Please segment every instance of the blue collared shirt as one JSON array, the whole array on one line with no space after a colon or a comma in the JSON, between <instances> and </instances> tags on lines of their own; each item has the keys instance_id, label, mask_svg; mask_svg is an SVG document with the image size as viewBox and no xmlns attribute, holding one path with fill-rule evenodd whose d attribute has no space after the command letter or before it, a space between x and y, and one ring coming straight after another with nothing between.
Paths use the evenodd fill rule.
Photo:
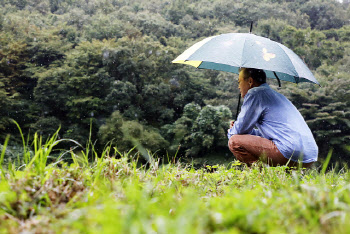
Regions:
<instances>
[{"instance_id":1,"label":"blue collared shirt","mask_svg":"<svg viewBox=\"0 0 350 234\"><path fill-rule=\"evenodd\" d=\"M258 87L250 89L245 96L241 111L233 126L228 132L228 138L236 134L249 134L259 136L273 141L283 156L294 161L302 160L303 163L307 163L317 161L318 155L318 148L311 131L300 113L296 108L286 97L272 89L266 82Z\"/></svg>"}]
</instances>

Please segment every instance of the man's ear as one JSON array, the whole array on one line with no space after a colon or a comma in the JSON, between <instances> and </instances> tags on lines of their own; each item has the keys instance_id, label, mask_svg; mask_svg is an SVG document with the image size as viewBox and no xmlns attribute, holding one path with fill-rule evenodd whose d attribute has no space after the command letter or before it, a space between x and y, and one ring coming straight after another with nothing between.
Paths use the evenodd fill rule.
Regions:
<instances>
[{"instance_id":1,"label":"man's ear","mask_svg":"<svg viewBox=\"0 0 350 234\"><path fill-rule=\"evenodd\" d=\"M248 82L251 86L254 82L253 78L251 77L249 77Z\"/></svg>"}]
</instances>

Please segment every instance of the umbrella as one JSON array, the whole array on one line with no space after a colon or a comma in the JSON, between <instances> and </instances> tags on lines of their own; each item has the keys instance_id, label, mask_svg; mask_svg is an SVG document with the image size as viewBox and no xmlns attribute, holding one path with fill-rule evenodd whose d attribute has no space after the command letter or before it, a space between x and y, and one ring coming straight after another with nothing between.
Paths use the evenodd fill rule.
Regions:
<instances>
[{"instance_id":1,"label":"umbrella","mask_svg":"<svg viewBox=\"0 0 350 234\"><path fill-rule=\"evenodd\" d=\"M174 60L171 62L191 65L197 68L210 69L236 73L238 74L241 67L250 68L263 69L268 78L274 78L278 80L279 86L281 86L280 80L289 81L294 83L309 82L320 85L309 69L300 57L287 47L279 43L266 38L249 33L229 33L206 38L198 42L186 50Z\"/></svg>"}]
</instances>

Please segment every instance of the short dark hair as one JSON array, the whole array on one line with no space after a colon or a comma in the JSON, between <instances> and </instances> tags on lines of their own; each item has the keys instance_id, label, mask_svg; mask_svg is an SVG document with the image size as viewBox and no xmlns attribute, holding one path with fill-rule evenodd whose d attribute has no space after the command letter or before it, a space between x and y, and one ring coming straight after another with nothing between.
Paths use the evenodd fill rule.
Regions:
<instances>
[{"instance_id":1,"label":"short dark hair","mask_svg":"<svg viewBox=\"0 0 350 234\"><path fill-rule=\"evenodd\" d=\"M266 74L263 69L247 68L241 68L240 71L243 75L243 78L246 80L250 77L258 83L261 84L266 83Z\"/></svg>"}]
</instances>

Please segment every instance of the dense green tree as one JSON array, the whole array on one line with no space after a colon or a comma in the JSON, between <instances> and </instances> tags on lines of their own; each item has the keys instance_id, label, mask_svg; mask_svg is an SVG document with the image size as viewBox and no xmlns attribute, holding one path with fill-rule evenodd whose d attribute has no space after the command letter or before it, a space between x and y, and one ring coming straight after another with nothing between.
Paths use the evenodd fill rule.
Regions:
<instances>
[{"instance_id":1,"label":"dense green tree","mask_svg":"<svg viewBox=\"0 0 350 234\"><path fill-rule=\"evenodd\" d=\"M209 105L203 108L199 114L192 128L191 141L194 146L188 152L189 154L196 155L203 150L207 150L215 147L212 146L220 147L227 146L227 142L226 131L228 127L228 122L232 115L231 111L225 106L218 106L214 107ZM197 150L199 146L199 152Z\"/></svg>"},{"instance_id":2,"label":"dense green tree","mask_svg":"<svg viewBox=\"0 0 350 234\"><path fill-rule=\"evenodd\" d=\"M66 128L70 129L82 125L81 128L86 130L80 136L87 136L89 127L89 118L99 118L108 112L105 107L106 103L105 98L110 87L112 80L104 68L103 61L103 50L113 46L114 41L94 41L90 42L83 42L73 50L66 54L66 58L62 67L53 66L45 72L41 72L37 74L38 80L38 84L35 89L34 94L36 99L43 107L41 116L56 116L68 126L63 126L63 130Z\"/></svg>"},{"instance_id":3,"label":"dense green tree","mask_svg":"<svg viewBox=\"0 0 350 234\"><path fill-rule=\"evenodd\" d=\"M34 131L39 133L45 139L47 139L51 135L57 131L61 126L61 122L60 121L57 117L51 116L49 117L43 117L39 118L37 122L33 124L32 125L31 127Z\"/></svg>"},{"instance_id":4,"label":"dense green tree","mask_svg":"<svg viewBox=\"0 0 350 234\"><path fill-rule=\"evenodd\" d=\"M123 113L124 112L129 109L129 108L132 103L135 104L140 100L141 96L137 94L136 86L130 82L128 81L123 81L117 80L113 82L112 88L108 95L106 97L107 104L109 109L116 110L118 110ZM135 116L138 113L134 112Z\"/></svg>"},{"instance_id":5,"label":"dense green tree","mask_svg":"<svg viewBox=\"0 0 350 234\"><path fill-rule=\"evenodd\" d=\"M166 37L174 36L176 35L178 30L182 30L180 27L173 24L165 19L159 14L153 14L147 11L137 13L132 20L134 21L136 26L141 29L141 32L146 35L154 35L158 37L159 38L163 36Z\"/></svg>"},{"instance_id":6,"label":"dense green tree","mask_svg":"<svg viewBox=\"0 0 350 234\"><path fill-rule=\"evenodd\" d=\"M19 9L21 10L25 8L28 3L28 1L26 0L10 0L9 2L13 5L14 5Z\"/></svg>"},{"instance_id":7,"label":"dense green tree","mask_svg":"<svg viewBox=\"0 0 350 234\"><path fill-rule=\"evenodd\" d=\"M229 120L232 116L231 111L225 106L212 106L208 105L202 108L196 104L187 104L184 109L183 115L173 125L165 125L162 129L163 133L170 142L171 140L171 150L175 151L180 144L185 149L185 155L189 157L197 156L201 154L206 153L211 149L226 146L227 142L226 132Z\"/></svg>"},{"instance_id":8,"label":"dense green tree","mask_svg":"<svg viewBox=\"0 0 350 234\"><path fill-rule=\"evenodd\" d=\"M19 95L19 89L23 89L23 85L24 86L28 85L25 82L26 78L22 71L26 68L26 62L30 59L28 54L26 50L27 44L22 40L18 41L14 40L14 37L2 34L0 34L0 43L3 45L0 49L0 78L3 85L8 95L14 96Z\"/></svg>"},{"instance_id":9,"label":"dense green tree","mask_svg":"<svg viewBox=\"0 0 350 234\"><path fill-rule=\"evenodd\" d=\"M278 19L270 18L272 19L262 20L258 21L258 23L256 28L257 29L253 30L262 36L278 42L282 42L281 36L281 32L288 26L289 26L288 22L283 19Z\"/></svg>"},{"instance_id":10,"label":"dense green tree","mask_svg":"<svg viewBox=\"0 0 350 234\"><path fill-rule=\"evenodd\" d=\"M10 111L11 109L9 105L9 99L4 88L4 84L0 82L0 109L2 110L0 116L0 130L1 132L5 132L6 130L6 128L9 124L8 114L6 112ZM0 140L1 139L5 136L0 136Z\"/></svg>"},{"instance_id":11,"label":"dense green tree","mask_svg":"<svg viewBox=\"0 0 350 234\"><path fill-rule=\"evenodd\" d=\"M32 55L30 62L34 66L43 66L48 67L49 65L57 60L61 60L65 57L64 52L71 48L71 44L66 42L60 34L60 30L54 29L40 30L40 28L34 27L30 35L28 35L28 39L26 40L28 44L27 48L27 52Z\"/></svg>"},{"instance_id":12,"label":"dense green tree","mask_svg":"<svg viewBox=\"0 0 350 234\"><path fill-rule=\"evenodd\" d=\"M102 145L109 143L117 147L120 152L128 151L136 145L145 149L148 149L154 152L158 150L165 150L168 146L169 143L161 136L157 130L152 128L143 126L143 125L136 121L130 121L124 120L122 116L119 111L115 111L106 121L106 123L101 126L98 133L99 138L101 141Z\"/></svg>"},{"instance_id":13,"label":"dense green tree","mask_svg":"<svg viewBox=\"0 0 350 234\"><path fill-rule=\"evenodd\" d=\"M25 72L26 64L30 58L26 49L27 45L22 39L16 40L13 35L0 33L0 94L1 98L0 105L1 110L0 117L0 127L3 132L8 132L16 126L11 124L10 119L14 119L24 127L33 120L31 117L30 99L33 99L32 93L35 83L30 77L26 76Z\"/></svg>"},{"instance_id":14,"label":"dense green tree","mask_svg":"<svg viewBox=\"0 0 350 234\"><path fill-rule=\"evenodd\" d=\"M91 24L85 26L85 30L87 39L91 40L92 39L97 39L99 40L113 38L119 38L125 35L127 30L133 30L129 28L134 28L134 31L138 31L137 30L133 25L129 23L125 23L124 21L120 20L118 14L114 13L106 15L101 12L92 16L91 17Z\"/></svg>"},{"instance_id":15,"label":"dense green tree","mask_svg":"<svg viewBox=\"0 0 350 234\"><path fill-rule=\"evenodd\" d=\"M342 6L342 4L337 1L313 0L301 5L301 11L309 15L311 28L315 29L324 30L332 28L340 28L345 24L348 17L346 16L347 12Z\"/></svg>"},{"instance_id":16,"label":"dense green tree","mask_svg":"<svg viewBox=\"0 0 350 234\"><path fill-rule=\"evenodd\" d=\"M83 30L83 28L91 23L91 19L87 13L83 10L79 8L74 8L64 15L64 21L67 22L68 25L73 25L79 30Z\"/></svg>"},{"instance_id":17,"label":"dense green tree","mask_svg":"<svg viewBox=\"0 0 350 234\"><path fill-rule=\"evenodd\" d=\"M166 139L171 143L169 149L171 153L175 153L181 145L181 152L186 153L186 150L189 150L193 145L190 140L193 125L199 114L201 110L201 108L198 104L190 103L184 107L183 115L172 124L164 125L161 129L162 135L164 135Z\"/></svg>"},{"instance_id":18,"label":"dense green tree","mask_svg":"<svg viewBox=\"0 0 350 234\"><path fill-rule=\"evenodd\" d=\"M327 63L331 64L336 62L344 56L344 45L333 39L326 40L326 35L322 31L318 31L309 29L297 29L291 26L286 26L280 34L281 39L282 43L290 48L304 60L306 64L308 64L311 69L315 69L321 65L323 61Z\"/></svg>"}]
</instances>

